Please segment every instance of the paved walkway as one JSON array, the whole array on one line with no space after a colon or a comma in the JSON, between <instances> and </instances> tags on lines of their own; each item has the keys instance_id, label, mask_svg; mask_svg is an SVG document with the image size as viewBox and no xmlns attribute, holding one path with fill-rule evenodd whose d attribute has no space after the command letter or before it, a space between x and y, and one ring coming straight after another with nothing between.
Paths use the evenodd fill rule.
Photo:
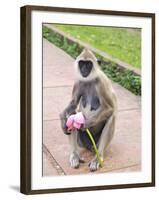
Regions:
<instances>
[{"instance_id":1,"label":"paved walkway","mask_svg":"<svg viewBox=\"0 0 159 200\"><path fill-rule=\"evenodd\" d=\"M83 156L86 162L81 164L79 169L72 169L69 165L69 144L66 135L63 134L60 127L59 114L67 105L70 100L72 88L74 80L74 71L73 64L74 60L62 50L56 47L46 40L44 38L43 45L43 175L48 176L70 174L80 174L89 173L88 163L93 155L86 150L82 151ZM107 172L128 172L139 171L141 166L141 106L140 101L141 99L119 85L115 83L112 83L117 94L119 111L118 114L115 135L110 146L107 150L107 155L104 163L104 167L99 169L96 173Z\"/></svg>"}]
</instances>

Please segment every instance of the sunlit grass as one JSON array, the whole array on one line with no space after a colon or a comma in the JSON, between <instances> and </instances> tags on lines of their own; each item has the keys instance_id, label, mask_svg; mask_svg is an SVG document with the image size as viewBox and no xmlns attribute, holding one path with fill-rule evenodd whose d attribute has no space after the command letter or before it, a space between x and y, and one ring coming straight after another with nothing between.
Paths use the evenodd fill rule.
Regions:
<instances>
[{"instance_id":1,"label":"sunlit grass","mask_svg":"<svg viewBox=\"0 0 159 200\"><path fill-rule=\"evenodd\" d=\"M109 27L101 27L89 26L67 25L53 25L65 32L78 39L89 44L94 47L103 51L109 54L114 57L119 59L133 66L133 67L140 68L141 66L141 33L140 29L117 28Z\"/></svg>"}]
</instances>

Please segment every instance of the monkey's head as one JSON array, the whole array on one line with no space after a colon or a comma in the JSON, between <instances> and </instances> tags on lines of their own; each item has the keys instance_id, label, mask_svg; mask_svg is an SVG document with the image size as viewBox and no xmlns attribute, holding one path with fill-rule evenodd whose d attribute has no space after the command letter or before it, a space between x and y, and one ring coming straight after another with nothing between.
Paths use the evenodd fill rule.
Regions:
<instances>
[{"instance_id":1,"label":"monkey's head","mask_svg":"<svg viewBox=\"0 0 159 200\"><path fill-rule=\"evenodd\" d=\"M75 62L75 66L76 70L77 78L80 80L86 81L91 80L97 77L97 72L99 68L98 65L97 60L93 53L89 50L88 49L84 49L82 52L77 58Z\"/></svg>"}]
</instances>

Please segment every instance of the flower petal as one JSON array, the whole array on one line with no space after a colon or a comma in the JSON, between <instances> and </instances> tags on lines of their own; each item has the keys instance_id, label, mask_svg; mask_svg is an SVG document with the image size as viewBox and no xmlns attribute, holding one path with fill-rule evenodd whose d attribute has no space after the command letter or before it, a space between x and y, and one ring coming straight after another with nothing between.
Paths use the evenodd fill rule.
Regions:
<instances>
[{"instance_id":1,"label":"flower petal","mask_svg":"<svg viewBox=\"0 0 159 200\"><path fill-rule=\"evenodd\" d=\"M80 129L81 126L82 125L74 121L73 126L74 127L77 129Z\"/></svg>"},{"instance_id":2,"label":"flower petal","mask_svg":"<svg viewBox=\"0 0 159 200\"><path fill-rule=\"evenodd\" d=\"M69 129L72 125L73 126L74 119L75 115L70 115L67 120L66 125Z\"/></svg>"},{"instance_id":3,"label":"flower petal","mask_svg":"<svg viewBox=\"0 0 159 200\"><path fill-rule=\"evenodd\" d=\"M85 122L84 116L83 116L82 112L77 113L74 117L74 121L80 124L84 124Z\"/></svg>"}]
</instances>

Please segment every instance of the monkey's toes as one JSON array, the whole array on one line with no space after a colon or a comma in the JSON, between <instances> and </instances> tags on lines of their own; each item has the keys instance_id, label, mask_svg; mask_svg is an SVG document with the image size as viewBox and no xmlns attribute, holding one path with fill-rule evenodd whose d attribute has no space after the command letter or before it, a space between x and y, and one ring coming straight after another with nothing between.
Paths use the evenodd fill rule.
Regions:
<instances>
[{"instance_id":1,"label":"monkey's toes","mask_svg":"<svg viewBox=\"0 0 159 200\"><path fill-rule=\"evenodd\" d=\"M91 172L95 171L99 168L99 164L97 160L98 159L94 159L89 163L89 167Z\"/></svg>"},{"instance_id":2,"label":"monkey's toes","mask_svg":"<svg viewBox=\"0 0 159 200\"><path fill-rule=\"evenodd\" d=\"M80 159L77 153L72 153L70 156L70 164L72 168L79 168L80 163Z\"/></svg>"}]
</instances>

